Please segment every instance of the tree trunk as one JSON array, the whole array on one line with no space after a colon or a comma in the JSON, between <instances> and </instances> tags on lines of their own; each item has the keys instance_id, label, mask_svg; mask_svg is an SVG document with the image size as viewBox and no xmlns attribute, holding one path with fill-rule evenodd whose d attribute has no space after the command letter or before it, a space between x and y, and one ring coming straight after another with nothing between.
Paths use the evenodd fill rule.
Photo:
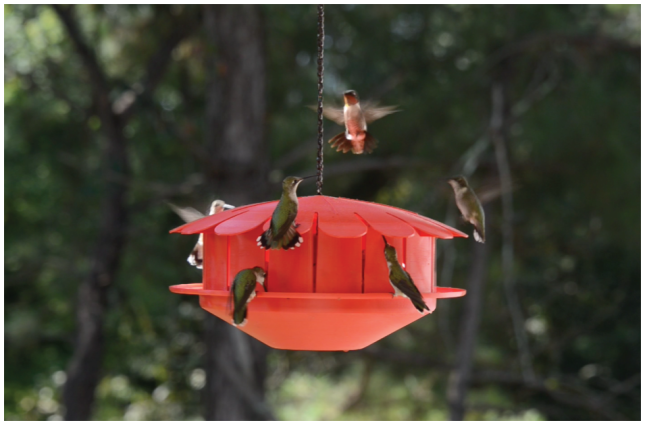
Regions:
<instances>
[{"instance_id":1,"label":"tree trunk","mask_svg":"<svg viewBox=\"0 0 645 425\"><path fill-rule=\"evenodd\" d=\"M208 64L214 77L208 89L205 134L213 168L207 171L208 179L217 197L237 206L264 200L267 196L266 178L268 167L264 138L265 122L265 58L262 22L259 7L250 5L220 6L204 6L204 18L209 41L215 48L215 53ZM274 419L264 402L264 385L268 347L214 316L208 316L205 324L207 384L205 390L205 420L245 420Z\"/></svg>"},{"instance_id":2,"label":"tree trunk","mask_svg":"<svg viewBox=\"0 0 645 425\"><path fill-rule=\"evenodd\" d=\"M473 243L473 251L466 303L460 330L456 363L449 380L448 399L450 414L450 420L463 420L465 411L464 405L468 384L470 380L472 369L472 359L481 318L481 313L486 275L487 244Z\"/></svg>"},{"instance_id":3,"label":"tree trunk","mask_svg":"<svg viewBox=\"0 0 645 425\"><path fill-rule=\"evenodd\" d=\"M103 326L108 288L113 284L120 263L122 250L125 243L128 217L126 198L130 175L125 136L123 131L126 123L130 118L136 98L118 108L110 100L110 85L92 49L85 41L73 14L73 8L69 6L52 5L54 10L63 24L88 75L96 107L107 144L103 157L103 179L106 185L101 209L102 215L99 227L99 232L89 277L80 285L77 302L77 331L73 356L67 371L67 379L63 392L66 420L90 420L97 385L99 381L104 348L104 337ZM150 58L142 85L146 94L152 93L161 79L170 60L172 50L192 28L181 16L177 21L177 29L161 44L157 53Z\"/></svg>"},{"instance_id":4,"label":"tree trunk","mask_svg":"<svg viewBox=\"0 0 645 425\"><path fill-rule=\"evenodd\" d=\"M110 182L107 187L102 210L101 228L90 274L79 290L77 309L77 333L73 357L67 372L67 380L63 393L63 401L66 409L65 420L90 420L95 390L99 380L104 347L103 323L106 306L107 290L113 282L118 268L125 239L127 220L127 210L125 204L126 187L124 182ZM129 173L124 141L121 130L118 128L108 132L109 148L105 158L107 173L112 172L127 178Z\"/></svg>"}]
</instances>

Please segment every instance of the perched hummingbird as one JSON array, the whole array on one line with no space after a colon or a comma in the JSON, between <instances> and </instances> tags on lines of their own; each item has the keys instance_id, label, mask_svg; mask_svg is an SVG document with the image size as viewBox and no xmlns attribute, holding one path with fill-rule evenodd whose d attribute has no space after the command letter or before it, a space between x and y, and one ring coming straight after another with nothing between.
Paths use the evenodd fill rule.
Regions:
<instances>
[{"instance_id":1,"label":"perched hummingbird","mask_svg":"<svg viewBox=\"0 0 645 425\"><path fill-rule=\"evenodd\" d=\"M247 322L247 305L255 298L256 294L255 288L257 283L264 285L266 273L261 267L255 267L253 268L241 270L235 277L231 289L229 301L232 301L233 313L232 312L233 321L233 325L238 326L244 326Z\"/></svg>"},{"instance_id":2,"label":"perched hummingbird","mask_svg":"<svg viewBox=\"0 0 645 425\"><path fill-rule=\"evenodd\" d=\"M367 124L398 111L394 106L390 106L378 107L376 103L366 102L362 108L357 93L353 90L349 90L343 93L344 99L344 109L327 107L323 109L324 116L340 125L344 125L346 130L329 140L332 147L344 153L351 151L355 154L361 154L365 151L370 154L377 146L377 141L371 134L367 132Z\"/></svg>"},{"instance_id":3,"label":"perched hummingbird","mask_svg":"<svg viewBox=\"0 0 645 425\"><path fill-rule=\"evenodd\" d=\"M293 249L299 246L304 241L297 231L295 221L298 211L297 187L303 180L316 176L309 176L304 178L294 177L288 177L283 180L282 194L279 202L273 213L270 226L264 233L257 238L257 245L264 249Z\"/></svg>"},{"instance_id":4,"label":"perched hummingbird","mask_svg":"<svg viewBox=\"0 0 645 425\"><path fill-rule=\"evenodd\" d=\"M402 267L398 262L397 255L395 248L388 244L386 238L383 236L385 244L384 252L389 271L389 279L391 284L394 289L393 299L398 296L409 298L414 306L419 312L423 313L424 309L429 310L428 306L423 299L420 292L414 283L411 277Z\"/></svg>"},{"instance_id":5,"label":"perched hummingbird","mask_svg":"<svg viewBox=\"0 0 645 425\"><path fill-rule=\"evenodd\" d=\"M474 231L473 235L475 240L481 243L485 243L485 218L484 211L480 202L474 192L469 186L465 177L461 176L457 176L447 180L452 187L455 193L456 204L461 213L464 220L471 223L474 227Z\"/></svg>"},{"instance_id":6,"label":"perched hummingbird","mask_svg":"<svg viewBox=\"0 0 645 425\"><path fill-rule=\"evenodd\" d=\"M173 211L178 215L187 223L200 219L207 216L191 207L182 208L168 202L168 204ZM198 241L187 260L191 265L197 267L198 269L202 269L203 261L203 234L200 234ZM210 210L208 215L213 215L221 212L227 209L232 209L236 207L226 204L221 200L215 200L211 205Z\"/></svg>"}]
</instances>

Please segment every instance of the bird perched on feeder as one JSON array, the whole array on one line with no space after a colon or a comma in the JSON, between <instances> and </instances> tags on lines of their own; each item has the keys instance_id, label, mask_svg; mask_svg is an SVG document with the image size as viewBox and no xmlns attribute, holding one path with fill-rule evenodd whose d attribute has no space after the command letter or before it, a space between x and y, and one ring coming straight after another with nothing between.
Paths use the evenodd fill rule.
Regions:
<instances>
[{"instance_id":1,"label":"bird perched on feeder","mask_svg":"<svg viewBox=\"0 0 645 425\"><path fill-rule=\"evenodd\" d=\"M398 261L395 248L388 244L386 238L383 236L385 244L384 252L389 271L389 279L391 284L394 289L393 299L398 296L409 298L416 309L421 313L425 310L430 310L423 299L420 292L414 283L411 277L402 267Z\"/></svg>"},{"instance_id":2,"label":"bird perched on feeder","mask_svg":"<svg viewBox=\"0 0 645 425\"><path fill-rule=\"evenodd\" d=\"M191 207L182 208L168 202L168 204L173 211L178 215L187 223L206 217L207 216ZM188 263L197 268L202 270L203 262L203 234L200 234L198 241L187 259ZM232 209L236 207L226 204L223 200L216 200L212 202L208 215L213 215L221 212L227 209Z\"/></svg>"},{"instance_id":3,"label":"bird perched on feeder","mask_svg":"<svg viewBox=\"0 0 645 425\"><path fill-rule=\"evenodd\" d=\"M484 211L480 202L474 192L469 186L465 177L461 176L456 176L447 180L452 187L454 191L457 206L464 220L471 223L474 227L473 235L475 240L481 243L485 243L485 218Z\"/></svg>"},{"instance_id":4,"label":"bird perched on feeder","mask_svg":"<svg viewBox=\"0 0 645 425\"><path fill-rule=\"evenodd\" d=\"M256 294L255 288L257 283L264 285L266 273L261 267L253 267L255 268L245 269L238 272L234 279L231 289L229 301L232 301L233 312L232 314L234 326L244 326L247 322L247 305L255 298Z\"/></svg>"},{"instance_id":5,"label":"bird perched on feeder","mask_svg":"<svg viewBox=\"0 0 645 425\"><path fill-rule=\"evenodd\" d=\"M282 189L282 194L279 202L273 213L269 228L261 235L257 239L257 245L264 249L293 249L299 246L304 241L297 231L295 221L298 211L297 187L303 180L316 176L309 176L304 178L296 177L288 177L283 180Z\"/></svg>"},{"instance_id":6,"label":"bird perched on feeder","mask_svg":"<svg viewBox=\"0 0 645 425\"><path fill-rule=\"evenodd\" d=\"M338 134L328 141L333 148L344 153L351 151L355 154L370 153L377 147L377 141L371 134L367 132L367 124L398 111L395 106L387 106L379 107L375 103L367 102L361 107L358 95L355 90L349 90L343 93L344 101L344 109L328 107L323 108L323 113L325 117L339 124L345 126L345 132ZM317 110L314 105L312 109Z\"/></svg>"}]
</instances>

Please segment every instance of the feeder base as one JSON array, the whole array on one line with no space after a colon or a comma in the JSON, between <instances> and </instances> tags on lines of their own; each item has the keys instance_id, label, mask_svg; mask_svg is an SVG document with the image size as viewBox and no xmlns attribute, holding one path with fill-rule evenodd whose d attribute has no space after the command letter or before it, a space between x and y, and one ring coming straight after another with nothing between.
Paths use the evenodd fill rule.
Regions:
<instances>
[{"instance_id":1,"label":"feeder base","mask_svg":"<svg viewBox=\"0 0 645 425\"><path fill-rule=\"evenodd\" d=\"M259 289L256 297L248 306L248 323L239 329L273 348L288 350L323 351L346 351L362 349L407 325L434 311L437 298L451 298L464 296L466 291L462 289L437 287L435 292L422 294L430 310L420 314L406 298L393 298L391 293L307 293L263 292ZM228 303L229 291L204 290L201 284L172 285L170 289L173 293L199 295L201 307L228 323L232 321Z\"/></svg>"}]
</instances>

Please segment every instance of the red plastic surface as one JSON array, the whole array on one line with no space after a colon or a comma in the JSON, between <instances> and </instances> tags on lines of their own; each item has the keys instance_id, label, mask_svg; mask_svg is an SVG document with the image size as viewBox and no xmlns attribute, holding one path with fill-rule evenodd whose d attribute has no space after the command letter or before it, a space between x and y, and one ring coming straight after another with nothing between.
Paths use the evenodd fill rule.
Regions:
<instances>
[{"instance_id":1,"label":"red plastic surface","mask_svg":"<svg viewBox=\"0 0 645 425\"><path fill-rule=\"evenodd\" d=\"M277 349L323 351L345 351L361 349L430 313L426 311L423 315L413 308L409 300L400 298L392 299L392 294L339 294L259 292L256 298L249 304L248 324L240 329L268 345ZM230 314L227 310L228 292L203 290L201 284L189 284L169 287L173 293L199 295L202 308L230 323ZM437 298L451 298L465 295L466 290L453 288L436 288L437 292L422 294L431 311L435 310Z\"/></svg>"},{"instance_id":2,"label":"red plastic surface","mask_svg":"<svg viewBox=\"0 0 645 425\"><path fill-rule=\"evenodd\" d=\"M171 286L172 292L199 295L202 308L230 323L230 314L227 310L228 290L235 275L242 269L259 266L268 271L264 289L249 306L249 322L242 330L274 348L323 351L360 349L422 317L407 299L392 299L393 290L389 282L382 235L396 248L398 257L423 295L431 311L436 308L436 299L464 296L465 290L435 287L435 238L467 237L464 233L412 212L374 203L322 196L299 198L299 211L296 222L304 243L294 250L263 250L256 246L256 239L267 227L277 201L247 206L210 216L177 228L171 232L186 234L204 233L204 284Z\"/></svg>"}]
</instances>

